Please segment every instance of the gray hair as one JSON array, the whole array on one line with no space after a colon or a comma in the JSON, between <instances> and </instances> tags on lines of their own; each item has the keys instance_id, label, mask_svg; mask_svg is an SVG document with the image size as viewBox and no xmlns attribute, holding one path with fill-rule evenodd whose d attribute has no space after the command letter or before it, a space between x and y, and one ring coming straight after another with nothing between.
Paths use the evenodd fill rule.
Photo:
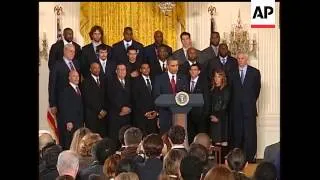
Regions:
<instances>
[{"instance_id":1,"label":"gray hair","mask_svg":"<svg viewBox=\"0 0 320 180\"><path fill-rule=\"evenodd\" d=\"M74 48L75 50L75 46L72 44L68 44L64 45L64 51L70 48Z\"/></svg>"},{"instance_id":2,"label":"gray hair","mask_svg":"<svg viewBox=\"0 0 320 180\"><path fill-rule=\"evenodd\" d=\"M79 168L79 159L78 155L75 152L68 150L61 152L58 157L57 165L57 169L59 173L60 176L65 175L69 175L74 177L75 178Z\"/></svg>"},{"instance_id":3,"label":"gray hair","mask_svg":"<svg viewBox=\"0 0 320 180\"><path fill-rule=\"evenodd\" d=\"M237 58L240 54L244 55L244 56L248 61L248 57L249 57L247 53L240 51L238 53L237 51L237 56L236 56Z\"/></svg>"},{"instance_id":4,"label":"gray hair","mask_svg":"<svg viewBox=\"0 0 320 180\"><path fill-rule=\"evenodd\" d=\"M46 145L50 143L54 143L54 140L52 136L50 135L52 134L44 133L40 135L39 138L39 150L42 150Z\"/></svg>"}]
</instances>

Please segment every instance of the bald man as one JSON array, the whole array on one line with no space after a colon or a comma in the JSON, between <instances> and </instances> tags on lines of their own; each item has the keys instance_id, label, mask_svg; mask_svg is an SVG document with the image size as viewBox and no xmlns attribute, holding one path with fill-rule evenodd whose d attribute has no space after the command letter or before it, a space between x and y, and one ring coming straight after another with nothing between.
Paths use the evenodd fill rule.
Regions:
<instances>
[{"instance_id":1,"label":"bald man","mask_svg":"<svg viewBox=\"0 0 320 180\"><path fill-rule=\"evenodd\" d=\"M158 60L157 51L160 45L165 46L167 48L168 56L171 56L172 54L172 48L169 46L163 43L163 32L162 32L159 30L158 30L154 32L154 43L147 46L144 49L145 60L147 60L149 64L155 64Z\"/></svg>"},{"instance_id":2,"label":"bald man","mask_svg":"<svg viewBox=\"0 0 320 180\"><path fill-rule=\"evenodd\" d=\"M59 112L58 127L60 135L59 137L60 139L60 144L63 148L64 149L69 149L74 131L81 127L83 127L83 111L82 98L82 94L78 85L79 83L79 73L74 70L69 72L69 83L65 88L61 94L59 101Z\"/></svg>"},{"instance_id":3,"label":"bald man","mask_svg":"<svg viewBox=\"0 0 320 180\"><path fill-rule=\"evenodd\" d=\"M82 82L81 87L83 97L85 120L85 124L87 128L89 128L92 132L97 133L98 133L103 137L107 136L106 127L107 127L106 120L106 115L107 113L105 105L105 89L104 84L105 86L105 81L101 78L100 74L101 70L100 65L96 62L90 64L90 75Z\"/></svg>"},{"instance_id":4,"label":"bald man","mask_svg":"<svg viewBox=\"0 0 320 180\"><path fill-rule=\"evenodd\" d=\"M205 133L200 133L198 134L194 137L194 138L193 142L199 144L200 144L207 148L208 152L210 149L212 144L211 141L210 137Z\"/></svg>"}]
</instances>

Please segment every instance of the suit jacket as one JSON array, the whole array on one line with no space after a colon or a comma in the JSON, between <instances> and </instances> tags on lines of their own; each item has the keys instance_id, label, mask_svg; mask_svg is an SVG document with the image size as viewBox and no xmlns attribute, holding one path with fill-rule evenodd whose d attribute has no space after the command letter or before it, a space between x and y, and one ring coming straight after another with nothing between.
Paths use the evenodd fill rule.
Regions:
<instances>
[{"instance_id":1,"label":"suit jacket","mask_svg":"<svg viewBox=\"0 0 320 180\"><path fill-rule=\"evenodd\" d=\"M125 63L128 61L128 58L126 50L124 45L123 40L120 41L112 45L112 60L116 61L116 63L122 62ZM137 58L138 59L143 59L143 53L144 55L143 48L143 44L134 40L132 40L132 46L139 50L139 52Z\"/></svg>"},{"instance_id":2,"label":"suit jacket","mask_svg":"<svg viewBox=\"0 0 320 180\"><path fill-rule=\"evenodd\" d=\"M280 152L280 142L279 142L272 144L266 147L264 151L264 161L270 162L275 164L278 152Z\"/></svg>"},{"instance_id":3,"label":"suit jacket","mask_svg":"<svg viewBox=\"0 0 320 180\"><path fill-rule=\"evenodd\" d=\"M193 92L192 93L190 87L191 81L191 77L188 77L188 85L189 89L188 93L193 94L203 94L204 103L203 107L193 107L189 113L193 114L194 116L192 117L199 117L196 119L206 120L204 119L208 116L209 110L209 100L208 102L209 97L209 93L208 82L205 76L199 76Z\"/></svg>"},{"instance_id":4,"label":"suit jacket","mask_svg":"<svg viewBox=\"0 0 320 180\"><path fill-rule=\"evenodd\" d=\"M83 100L84 105L85 123L87 124L91 124L87 127L96 127L97 125L97 121L103 121L100 119L98 119L98 114L99 114L101 110L106 110L105 103L105 91L104 84L105 82L101 79L99 79L100 83L100 88L92 76L91 73L82 83L81 89ZM96 129L99 127L95 128Z\"/></svg>"},{"instance_id":5,"label":"suit jacket","mask_svg":"<svg viewBox=\"0 0 320 180\"><path fill-rule=\"evenodd\" d=\"M69 84L68 85L61 94L59 101L59 122L65 124L71 121L74 125L74 129L78 129L79 127L83 127L83 110L82 97L76 93L75 89Z\"/></svg>"},{"instance_id":6,"label":"suit jacket","mask_svg":"<svg viewBox=\"0 0 320 180\"><path fill-rule=\"evenodd\" d=\"M176 59L180 60L179 61L179 65L183 64L186 60L187 62L187 58L185 54L184 55L184 51L183 48L179 48L181 49L176 50L171 57L171 58ZM203 59L201 54L202 54L200 50L197 49L198 55L200 62L201 64L203 60L201 59Z\"/></svg>"},{"instance_id":7,"label":"suit jacket","mask_svg":"<svg viewBox=\"0 0 320 180\"><path fill-rule=\"evenodd\" d=\"M103 165L98 164L96 161L92 164L88 166L90 167L88 167L79 171L78 174L79 180L88 180L90 175L92 174L96 174L102 176L103 176Z\"/></svg>"},{"instance_id":8,"label":"suit jacket","mask_svg":"<svg viewBox=\"0 0 320 180\"><path fill-rule=\"evenodd\" d=\"M56 43L51 46L49 54L48 66L50 71L52 70L54 66L57 61L62 60L64 52L64 44L63 40L58 40ZM81 49L80 45L74 42L71 43L75 46L75 55L74 59L79 59L81 55Z\"/></svg>"},{"instance_id":9,"label":"suit jacket","mask_svg":"<svg viewBox=\"0 0 320 180\"><path fill-rule=\"evenodd\" d=\"M190 66L189 61L185 61L184 63L179 66L179 70L178 72L185 75L186 76L190 76L189 69L190 71L191 64ZM200 66L201 70L200 74L203 75L201 74L206 74L206 69L204 65L202 65L198 60L197 62Z\"/></svg>"},{"instance_id":10,"label":"suit jacket","mask_svg":"<svg viewBox=\"0 0 320 180\"><path fill-rule=\"evenodd\" d=\"M148 159L143 163L138 164L138 169L139 179L142 180L154 180L158 179L159 174L160 174L163 167L163 164L161 160L157 158L151 158L149 159Z\"/></svg>"},{"instance_id":11,"label":"suit jacket","mask_svg":"<svg viewBox=\"0 0 320 180\"><path fill-rule=\"evenodd\" d=\"M59 96L60 94L69 83L68 77L69 75L69 70L70 72L69 66L65 63L63 59L58 61L50 72L49 75L49 103L50 107L57 106L58 104ZM80 69L79 64L77 60L73 60L73 63L77 71L80 72Z\"/></svg>"},{"instance_id":12,"label":"suit jacket","mask_svg":"<svg viewBox=\"0 0 320 180\"><path fill-rule=\"evenodd\" d=\"M247 70L245 76L243 86L241 83L239 70L238 69L230 74L231 78L230 76L231 81L230 86L231 84L231 98L232 96L231 105L232 111L237 112L241 106L242 105L243 110L247 115L256 117L257 113L256 102L259 96L261 87L261 78L260 71L252 66L248 65Z\"/></svg>"},{"instance_id":13,"label":"suit jacket","mask_svg":"<svg viewBox=\"0 0 320 180\"><path fill-rule=\"evenodd\" d=\"M153 87L154 98L157 98L159 95L164 94L172 94L173 92L171 87L170 80L168 73L167 72L160 75L155 78L154 89ZM177 75L176 82L176 92L178 92L183 91L188 92L188 87L186 77L183 75L178 73Z\"/></svg>"},{"instance_id":14,"label":"suit jacket","mask_svg":"<svg viewBox=\"0 0 320 180\"><path fill-rule=\"evenodd\" d=\"M80 60L80 65L81 73L84 77L85 79L89 74L90 76L90 65L92 62L96 62L96 59L97 61L99 57L97 57L95 50L94 52L94 47L92 43L91 43L82 47L82 52ZM109 53L108 54L108 59L111 59L111 46L106 45Z\"/></svg>"},{"instance_id":15,"label":"suit jacket","mask_svg":"<svg viewBox=\"0 0 320 180\"><path fill-rule=\"evenodd\" d=\"M155 43L149 45L144 48L144 59L146 59L149 64L154 63L159 60L158 59L158 58L156 54L156 49L157 47ZM162 45L166 47L167 47L169 57L170 56L172 55L172 48L170 46L163 44Z\"/></svg>"},{"instance_id":16,"label":"suit jacket","mask_svg":"<svg viewBox=\"0 0 320 180\"><path fill-rule=\"evenodd\" d=\"M225 71L227 79L228 78L229 78L231 72L236 71L237 71L238 67L238 63L236 59L234 57L230 56L228 56L225 65L222 64L219 57L212 59L211 58L208 62L208 68L207 73L208 71L208 77L211 78L212 78L212 74L215 70L219 69L223 69ZM229 79L228 80L230 83Z\"/></svg>"},{"instance_id":17,"label":"suit jacket","mask_svg":"<svg viewBox=\"0 0 320 180\"><path fill-rule=\"evenodd\" d=\"M123 88L120 82L117 77L118 76L114 76L110 78L107 78L107 104L106 104L108 111L108 116L110 120L115 119L123 118L127 118L130 117L130 114L125 116L119 116L122 107L126 106L131 108L131 85L130 78L126 77L125 80L125 88Z\"/></svg>"},{"instance_id":18,"label":"suit jacket","mask_svg":"<svg viewBox=\"0 0 320 180\"><path fill-rule=\"evenodd\" d=\"M154 80L155 78L155 77L163 73L161 66L158 59L155 61L150 63L150 75Z\"/></svg>"},{"instance_id":19,"label":"suit jacket","mask_svg":"<svg viewBox=\"0 0 320 180\"><path fill-rule=\"evenodd\" d=\"M213 49L211 45L210 46L202 50L203 57L205 62L207 63L208 61L212 59L216 59L218 57L218 53L216 54Z\"/></svg>"},{"instance_id":20,"label":"suit jacket","mask_svg":"<svg viewBox=\"0 0 320 180\"><path fill-rule=\"evenodd\" d=\"M155 106L154 101L152 94L152 92L150 93L148 89L145 81L141 74L140 76L139 76L133 80L132 85L132 97L133 113L135 117L134 119L145 119L145 118L144 114L147 112L154 110L155 110ZM150 81L152 89L153 89L154 83L154 82L151 78Z\"/></svg>"},{"instance_id":21,"label":"suit jacket","mask_svg":"<svg viewBox=\"0 0 320 180\"><path fill-rule=\"evenodd\" d=\"M103 71L103 67L99 59L96 59L95 62L97 62L100 66L100 78L102 79L106 79L107 77L111 77L116 75L116 62L109 59L107 60L105 68L105 71Z\"/></svg>"}]
</instances>

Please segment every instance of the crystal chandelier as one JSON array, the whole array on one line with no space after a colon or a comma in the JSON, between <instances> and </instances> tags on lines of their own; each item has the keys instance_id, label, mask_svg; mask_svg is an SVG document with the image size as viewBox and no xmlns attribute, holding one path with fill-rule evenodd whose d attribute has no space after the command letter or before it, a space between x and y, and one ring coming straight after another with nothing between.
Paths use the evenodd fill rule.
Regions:
<instances>
[{"instance_id":1,"label":"crystal chandelier","mask_svg":"<svg viewBox=\"0 0 320 180\"><path fill-rule=\"evenodd\" d=\"M241 20L240 14L240 10L239 9L238 14L237 24L233 24L232 27L230 34L226 33L225 32L223 37L222 42L227 44L231 53L231 55L235 57L236 55L239 51L247 53L247 54L252 56L257 57L257 43L255 34L253 34L253 38L251 39L250 40L249 33L246 29L247 29L247 25L243 26Z\"/></svg>"},{"instance_id":2,"label":"crystal chandelier","mask_svg":"<svg viewBox=\"0 0 320 180\"><path fill-rule=\"evenodd\" d=\"M175 6L175 3L173 2L160 2L159 5L160 10L166 15L164 16L168 16L168 13L172 11Z\"/></svg>"}]
</instances>

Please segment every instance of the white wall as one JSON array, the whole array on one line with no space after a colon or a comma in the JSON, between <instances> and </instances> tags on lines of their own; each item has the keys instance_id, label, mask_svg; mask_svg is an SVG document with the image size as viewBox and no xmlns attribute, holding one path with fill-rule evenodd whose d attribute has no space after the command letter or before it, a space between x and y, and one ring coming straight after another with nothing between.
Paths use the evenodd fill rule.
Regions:
<instances>
[{"instance_id":1,"label":"white wall","mask_svg":"<svg viewBox=\"0 0 320 180\"><path fill-rule=\"evenodd\" d=\"M258 55L257 59L251 59L250 64L259 69L262 77L262 87L258 105L259 116L257 120L258 136L258 148L257 157L262 159L265 146L275 142L279 141L280 137L280 42L279 19L279 3L276 3L276 29L249 29L250 33L255 31L258 43ZM250 2L226 2L222 3L200 2L187 2L187 21L186 30L191 33L191 37L193 41L193 45L197 48L202 50L209 45L210 31L210 17L208 10L208 5L214 5L218 11L215 17L216 23L216 29L223 37L223 32L230 32L232 23L236 23L238 12L240 8L242 23L250 25ZM56 24L54 11L54 7L59 2L39 2L39 34L41 39L43 32L47 33L48 42L49 48L56 40ZM46 119L46 113L48 106L48 80L49 74L47 62L42 61L39 70L39 129L48 129L48 125ZM63 6L64 13L62 22L62 28L71 27L74 31L75 40L83 47L83 40L80 34L80 2L65 2L59 4ZM179 36L177 42L177 47L181 47Z\"/></svg>"},{"instance_id":2,"label":"white wall","mask_svg":"<svg viewBox=\"0 0 320 180\"><path fill-rule=\"evenodd\" d=\"M247 24L249 29L248 30L250 34L255 33L257 38L258 46L258 54L256 59L250 58L250 64L260 70L262 83L261 91L258 103L258 111L259 115L257 121L258 143L257 154L257 158L263 158L263 154L265 146L276 142L280 140L280 40L279 17L279 2L276 3L276 29L250 29L250 2L225 2L221 3L211 2L188 2L187 9L187 22L186 29L191 34L191 38L195 47L201 50L209 46L210 32L210 15L207 8L211 5L215 6L217 13L215 17L216 25L216 29L220 34L222 39L224 32L230 33L232 24L236 23L239 9L240 9L242 24Z\"/></svg>"}]
</instances>

